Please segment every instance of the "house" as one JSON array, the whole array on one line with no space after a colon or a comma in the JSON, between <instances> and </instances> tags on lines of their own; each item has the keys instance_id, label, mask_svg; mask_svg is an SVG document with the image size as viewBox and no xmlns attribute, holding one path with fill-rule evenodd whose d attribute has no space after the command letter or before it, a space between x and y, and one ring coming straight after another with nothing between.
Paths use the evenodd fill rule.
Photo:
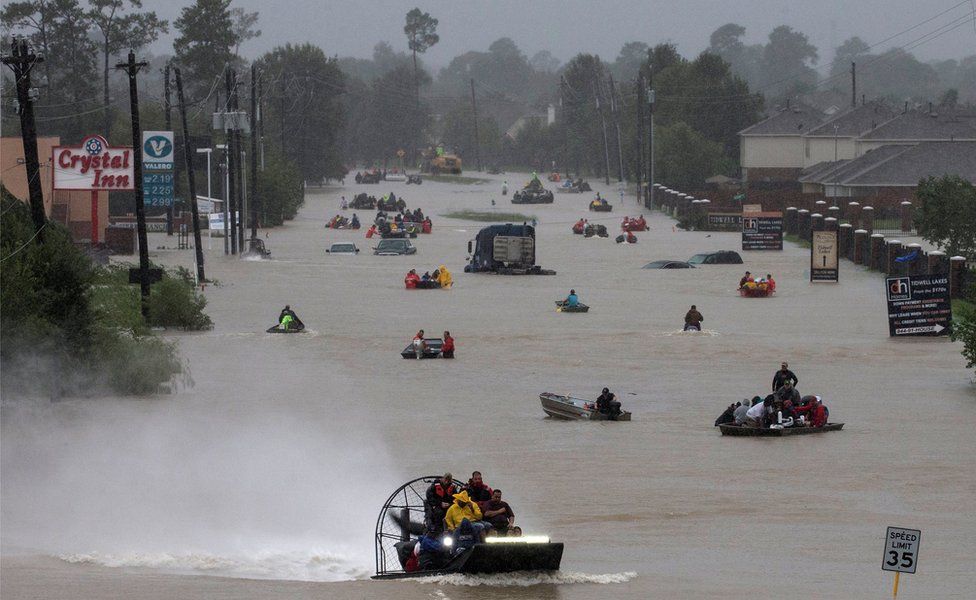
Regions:
<instances>
[{"instance_id":1,"label":"house","mask_svg":"<svg viewBox=\"0 0 976 600\"><path fill-rule=\"evenodd\" d=\"M97 220L98 240L105 241L105 228L109 225L109 210L108 191L97 192L96 206L98 210L93 211L91 192L83 191L53 190L53 175L51 169L51 163L54 147L60 145L60 137L54 136L37 138L40 178L44 202L45 213L49 219L64 224L68 229L73 240L77 243L90 243L92 236L92 222L93 212ZM29 200L28 180L24 158L23 144L21 137L2 137L0 141L0 181L13 196L25 202Z\"/></svg>"},{"instance_id":2,"label":"house","mask_svg":"<svg viewBox=\"0 0 976 600\"><path fill-rule=\"evenodd\" d=\"M826 161L836 161L842 159L850 159L859 156L858 147L858 139L895 117L895 111L882 100L877 100L842 110L817 127L810 129L804 136L804 168Z\"/></svg>"},{"instance_id":3,"label":"house","mask_svg":"<svg viewBox=\"0 0 976 600\"><path fill-rule=\"evenodd\" d=\"M530 122L534 121L541 125L547 124L549 118L547 114L533 114L520 117L507 129L505 135L509 138L513 140L517 139L518 135L526 126Z\"/></svg>"},{"instance_id":4,"label":"house","mask_svg":"<svg viewBox=\"0 0 976 600\"><path fill-rule=\"evenodd\" d=\"M742 179L751 187L796 187L797 180L805 166L804 141L803 135L824 123L826 116L822 111L801 103L795 103L790 106L740 132L740 163L742 171Z\"/></svg>"},{"instance_id":5,"label":"house","mask_svg":"<svg viewBox=\"0 0 976 600\"><path fill-rule=\"evenodd\" d=\"M868 151L856 158L819 163L806 170L800 178L804 193L821 193L828 197L842 197L854 199L884 199L890 202L897 200L913 200L919 180L929 177L940 177L946 175L956 175L976 184L976 140L922 142L911 145L903 144L889 144Z\"/></svg>"}]
</instances>

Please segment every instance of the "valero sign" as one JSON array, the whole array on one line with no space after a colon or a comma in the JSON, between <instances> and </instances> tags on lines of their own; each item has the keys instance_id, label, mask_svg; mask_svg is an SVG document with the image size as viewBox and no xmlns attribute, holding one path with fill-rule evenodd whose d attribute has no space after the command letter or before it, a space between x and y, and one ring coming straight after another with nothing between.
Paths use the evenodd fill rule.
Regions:
<instances>
[{"instance_id":1,"label":"valero sign","mask_svg":"<svg viewBox=\"0 0 976 600\"><path fill-rule=\"evenodd\" d=\"M78 190L99 191L134 190L133 152L131 147L111 147L103 137L94 135L84 139L80 146L55 146L52 151L53 190Z\"/></svg>"}]
</instances>

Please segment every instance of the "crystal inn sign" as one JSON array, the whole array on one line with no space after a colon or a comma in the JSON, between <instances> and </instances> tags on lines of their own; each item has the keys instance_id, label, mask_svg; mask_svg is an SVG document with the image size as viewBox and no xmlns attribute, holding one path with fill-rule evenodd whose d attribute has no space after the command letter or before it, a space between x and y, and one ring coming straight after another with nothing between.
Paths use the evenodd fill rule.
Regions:
<instances>
[{"instance_id":1,"label":"crystal inn sign","mask_svg":"<svg viewBox=\"0 0 976 600\"><path fill-rule=\"evenodd\" d=\"M55 146L52 151L53 190L88 190L94 193L100 191L133 190L134 186L133 152L131 147L111 147L103 137L96 135L84 138L80 146Z\"/></svg>"}]
</instances>

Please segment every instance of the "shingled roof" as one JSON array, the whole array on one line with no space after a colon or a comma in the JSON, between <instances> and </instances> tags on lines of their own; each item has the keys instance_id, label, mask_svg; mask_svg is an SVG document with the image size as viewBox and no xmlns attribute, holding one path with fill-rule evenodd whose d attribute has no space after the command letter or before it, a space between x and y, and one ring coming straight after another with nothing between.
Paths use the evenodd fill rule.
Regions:
<instances>
[{"instance_id":1,"label":"shingled roof","mask_svg":"<svg viewBox=\"0 0 976 600\"><path fill-rule=\"evenodd\" d=\"M976 141L957 141L953 142L923 142L916 145L887 145L874 149L855 159L819 163L805 170L799 181L812 183L875 187L902 186L912 187L917 185L919 180L930 176L957 175L976 183Z\"/></svg>"},{"instance_id":2,"label":"shingled roof","mask_svg":"<svg viewBox=\"0 0 976 600\"><path fill-rule=\"evenodd\" d=\"M917 140L921 141L954 140L976 140L976 127L970 119L941 115L915 110L911 110L898 115L869 132L864 134L860 139L877 141L896 140Z\"/></svg>"},{"instance_id":3,"label":"shingled roof","mask_svg":"<svg viewBox=\"0 0 976 600\"><path fill-rule=\"evenodd\" d=\"M857 137L868 132L896 116L895 111L882 100L877 100L852 108L848 108L834 116L820 125L808 131L806 135L815 136L826 136Z\"/></svg>"},{"instance_id":4,"label":"shingled roof","mask_svg":"<svg viewBox=\"0 0 976 600\"><path fill-rule=\"evenodd\" d=\"M825 115L819 110L802 103L795 103L794 105L775 114L739 132L740 135L801 135L824 122Z\"/></svg>"}]
</instances>

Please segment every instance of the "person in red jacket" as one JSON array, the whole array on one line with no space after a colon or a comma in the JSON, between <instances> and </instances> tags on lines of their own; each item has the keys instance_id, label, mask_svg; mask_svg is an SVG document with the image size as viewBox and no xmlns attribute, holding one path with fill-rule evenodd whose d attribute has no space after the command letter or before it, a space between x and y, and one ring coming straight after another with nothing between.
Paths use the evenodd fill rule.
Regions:
<instances>
[{"instance_id":1,"label":"person in red jacket","mask_svg":"<svg viewBox=\"0 0 976 600\"><path fill-rule=\"evenodd\" d=\"M428 217L423 220L422 225L422 232L425 234L430 234L432 231L432 223L429 217Z\"/></svg>"},{"instance_id":2,"label":"person in red jacket","mask_svg":"<svg viewBox=\"0 0 976 600\"><path fill-rule=\"evenodd\" d=\"M420 280L420 278L417 274L415 269L411 269L405 277L404 281L406 289L416 289L417 284Z\"/></svg>"},{"instance_id":3,"label":"person in red jacket","mask_svg":"<svg viewBox=\"0 0 976 600\"><path fill-rule=\"evenodd\" d=\"M375 234L377 230L377 227L374 223L367 231L365 235L366 238L372 238Z\"/></svg>"},{"instance_id":4,"label":"person in red jacket","mask_svg":"<svg viewBox=\"0 0 976 600\"><path fill-rule=\"evenodd\" d=\"M455 349L454 338L452 338L449 331L445 331L443 337L443 342L441 352L443 358L454 358L454 351Z\"/></svg>"},{"instance_id":5,"label":"person in red jacket","mask_svg":"<svg viewBox=\"0 0 976 600\"><path fill-rule=\"evenodd\" d=\"M795 413L799 415L806 414L812 427L822 427L827 424L827 412L826 408L823 404L820 396L814 396L813 401L798 407L794 408Z\"/></svg>"}]
</instances>

